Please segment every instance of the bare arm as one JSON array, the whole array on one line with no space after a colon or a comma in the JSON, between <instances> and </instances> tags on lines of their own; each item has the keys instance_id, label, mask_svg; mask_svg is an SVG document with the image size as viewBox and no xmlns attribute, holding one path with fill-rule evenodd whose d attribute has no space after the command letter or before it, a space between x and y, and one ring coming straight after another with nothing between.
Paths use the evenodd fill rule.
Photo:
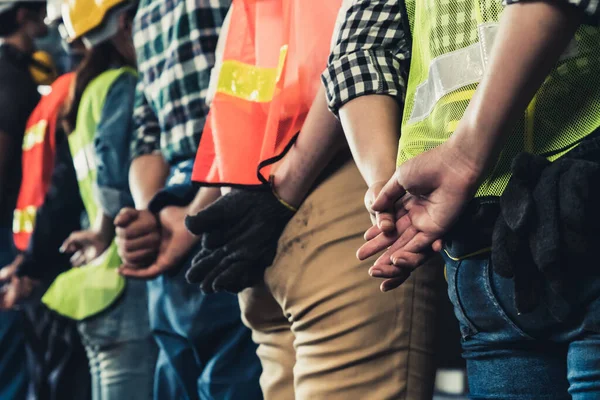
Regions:
<instances>
[{"instance_id":1,"label":"bare arm","mask_svg":"<svg viewBox=\"0 0 600 400\"><path fill-rule=\"evenodd\" d=\"M137 209L146 209L148 204L155 194L163 188L169 173L169 169L168 165L161 154L146 154L135 158L132 162L130 169L129 176L130 189Z\"/></svg>"},{"instance_id":2,"label":"bare arm","mask_svg":"<svg viewBox=\"0 0 600 400\"><path fill-rule=\"evenodd\" d=\"M363 177L369 186L382 181L387 181L394 172L396 167L396 159L400 129L400 107L394 98L383 95L370 95L353 99L340 108L339 115L354 158Z\"/></svg>"},{"instance_id":3,"label":"bare arm","mask_svg":"<svg viewBox=\"0 0 600 400\"><path fill-rule=\"evenodd\" d=\"M458 129L452 139L480 177L487 168L494 164L506 136L510 131L518 116L522 114L572 38L583 16L577 9L558 6L554 3L538 1L520 3L508 6L501 18L499 30L486 74L460 123L462 129Z\"/></svg>"},{"instance_id":4,"label":"bare arm","mask_svg":"<svg viewBox=\"0 0 600 400\"><path fill-rule=\"evenodd\" d=\"M284 158L274 174L274 185L279 196L293 206L299 206L319 175L344 144L341 126L335 117L328 110L324 87L320 87L297 141Z\"/></svg>"}]
</instances>

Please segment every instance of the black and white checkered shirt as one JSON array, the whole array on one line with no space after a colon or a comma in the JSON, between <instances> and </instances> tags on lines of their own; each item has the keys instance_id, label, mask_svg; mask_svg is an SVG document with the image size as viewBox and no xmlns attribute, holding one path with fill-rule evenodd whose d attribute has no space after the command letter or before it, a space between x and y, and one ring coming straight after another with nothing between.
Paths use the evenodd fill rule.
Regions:
<instances>
[{"instance_id":1,"label":"black and white checkered shirt","mask_svg":"<svg viewBox=\"0 0 600 400\"><path fill-rule=\"evenodd\" d=\"M380 94L392 96L402 105L404 100L410 53L408 36L409 28L404 26L402 11L401 0L352 0L350 8L343 8L340 17L344 19L339 26L327 67L322 77L326 90L330 109L336 114L344 104L360 96L372 94ZM600 20L600 0L558 0L583 9L587 17L585 22L597 25ZM507 5L528 0L506 0Z\"/></svg>"},{"instance_id":2,"label":"black and white checkered shirt","mask_svg":"<svg viewBox=\"0 0 600 400\"><path fill-rule=\"evenodd\" d=\"M349 101L360 96L372 94L383 94L392 96L403 102L405 93L407 68L410 58L410 50L402 23L400 5L399 1L379 0L354 0L346 12L344 20L340 27L329 59L327 68L322 77L326 90L330 109L336 114L340 107Z\"/></svg>"}]
</instances>

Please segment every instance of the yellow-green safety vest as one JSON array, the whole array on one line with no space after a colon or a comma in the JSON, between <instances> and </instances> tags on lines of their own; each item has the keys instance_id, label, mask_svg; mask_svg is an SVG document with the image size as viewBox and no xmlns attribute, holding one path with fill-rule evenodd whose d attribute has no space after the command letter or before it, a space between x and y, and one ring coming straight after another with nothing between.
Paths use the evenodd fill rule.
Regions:
<instances>
[{"instance_id":1,"label":"yellow-green safety vest","mask_svg":"<svg viewBox=\"0 0 600 400\"><path fill-rule=\"evenodd\" d=\"M58 276L43 297L42 302L51 309L64 316L78 321L93 316L106 309L119 298L125 287L126 281L117 271L121 263L114 240L105 252L89 264L79 268L74 268ZM78 111L75 130L70 134L68 140L76 172L81 197L90 222L95 221L98 213L102 211L96 195L97 188L96 184L97 166L94 147L94 139L97 125L100 121L106 97L113 83L124 73L137 74L135 70L129 67L108 70L92 80L83 93Z\"/></svg>"},{"instance_id":2,"label":"yellow-green safety vest","mask_svg":"<svg viewBox=\"0 0 600 400\"><path fill-rule=\"evenodd\" d=\"M446 141L454 132L484 74L498 29L498 21L504 8L500 0L406 0L406 8L413 40L411 61L398 155L398 165ZM582 25L554 69L547 78L510 135L495 167L479 188L476 197L501 195L510 179L510 165L515 156L522 151L543 156L552 161L560 157L600 126L600 29Z\"/></svg>"}]
</instances>

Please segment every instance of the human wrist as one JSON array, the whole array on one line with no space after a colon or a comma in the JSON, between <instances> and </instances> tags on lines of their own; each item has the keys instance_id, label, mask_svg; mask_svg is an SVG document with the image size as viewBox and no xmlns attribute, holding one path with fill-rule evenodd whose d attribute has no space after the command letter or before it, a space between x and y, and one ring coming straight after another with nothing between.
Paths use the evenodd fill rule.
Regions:
<instances>
[{"instance_id":1,"label":"human wrist","mask_svg":"<svg viewBox=\"0 0 600 400\"><path fill-rule=\"evenodd\" d=\"M496 158L493 144L489 142L485 143L484 135L476 127L467 128L455 133L446 143L448 160L455 169L459 172L463 179L462 181L468 189L473 189L477 187L485 177L488 171L494 164Z\"/></svg>"},{"instance_id":2,"label":"human wrist","mask_svg":"<svg viewBox=\"0 0 600 400\"><path fill-rule=\"evenodd\" d=\"M280 169L271 176L271 188L275 197L284 205L289 208L295 209L297 210L309 191L302 184L298 184L299 181L295 179L289 171L283 171Z\"/></svg>"},{"instance_id":3,"label":"human wrist","mask_svg":"<svg viewBox=\"0 0 600 400\"><path fill-rule=\"evenodd\" d=\"M296 158L292 149L282 162L275 170L270 178L271 188L278 199L291 206L297 210L307 195L314 180L306 174L306 167L298 166L295 165Z\"/></svg>"}]
</instances>

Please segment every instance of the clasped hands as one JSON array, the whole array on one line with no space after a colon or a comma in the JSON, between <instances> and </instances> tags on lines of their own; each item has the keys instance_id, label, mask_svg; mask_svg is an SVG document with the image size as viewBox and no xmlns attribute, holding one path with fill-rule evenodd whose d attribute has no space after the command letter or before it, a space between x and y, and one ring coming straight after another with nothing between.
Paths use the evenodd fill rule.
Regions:
<instances>
[{"instance_id":1,"label":"clasped hands","mask_svg":"<svg viewBox=\"0 0 600 400\"><path fill-rule=\"evenodd\" d=\"M450 141L402 163L388 181L380 181L371 185L365 197L365 204L372 217L373 225L365 234L366 243L357 251L357 258L364 260L384 250L368 271L372 277L382 279L381 290L385 292L397 288L409 277L413 270L425 263L434 253L442 250L442 240L475 192L483 169L468 161Z\"/></svg>"}]
</instances>

